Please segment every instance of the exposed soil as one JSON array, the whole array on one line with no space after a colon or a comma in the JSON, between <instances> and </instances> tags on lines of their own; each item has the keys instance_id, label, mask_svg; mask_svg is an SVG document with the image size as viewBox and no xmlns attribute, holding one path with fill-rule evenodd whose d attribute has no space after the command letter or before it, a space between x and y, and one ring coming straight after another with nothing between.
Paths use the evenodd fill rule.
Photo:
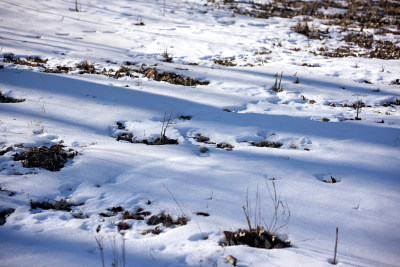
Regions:
<instances>
[{"instance_id":1,"label":"exposed soil","mask_svg":"<svg viewBox=\"0 0 400 267\"><path fill-rule=\"evenodd\" d=\"M9 97L5 96L0 90L0 103L18 103L26 101L26 99L18 99L11 97Z\"/></svg>"},{"instance_id":2,"label":"exposed soil","mask_svg":"<svg viewBox=\"0 0 400 267\"><path fill-rule=\"evenodd\" d=\"M385 102L381 104L382 106L387 107L394 107L396 105L400 105L400 101L396 96L396 100L392 102L388 101L390 102Z\"/></svg>"},{"instance_id":3,"label":"exposed soil","mask_svg":"<svg viewBox=\"0 0 400 267\"><path fill-rule=\"evenodd\" d=\"M172 139L164 135L163 136L154 138L150 141L146 139L140 140L136 139L133 135L133 134L128 132L124 132L117 135L117 141L126 141L132 143L141 143L149 145L166 145L179 144L179 143L178 139ZM124 130L125 126L121 122L117 122L117 126L119 130Z\"/></svg>"},{"instance_id":4,"label":"exposed soil","mask_svg":"<svg viewBox=\"0 0 400 267\"><path fill-rule=\"evenodd\" d=\"M163 232L162 231L160 228L161 227L156 227L153 229L149 229L142 232L142 235L146 235L151 233L157 235L158 235Z\"/></svg>"},{"instance_id":5,"label":"exposed soil","mask_svg":"<svg viewBox=\"0 0 400 267\"><path fill-rule=\"evenodd\" d=\"M12 208L8 208L6 209L5 209L1 211L0 212L0 225L4 225L6 222L6 218L16 210Z\"/></svg>"},{"instance_id":6,"label":"exposed soil","mask_svg":"<svg viewBox=\"0 0 400 267\"><path fill-rule=\"evenodd\" d=\"M331 177L327 179L322 179L323 182L328 183L337 183L341 181L340 179L334 178L333 176L329 176Z\"/></svg>"},{"instance_id":7,"label":"exposed soil","mask_svg":"<svg viewBox=\"0 0 400 267\"><path fill-rule=\"evenodd\" d=\"M400 47L395 43L391 41L383 41L376 37L380 36L384 37L390 35L400 35L400 3L396 1L385 0L379 1L355 0L356 1L310 1L278 0L263 4L245 1L226 0L222 3L235 13L265 19L272 17L276 17L291 18L303 15L304 23L299 22L293 26L293 30L298 33L305 35L310 39L320 39L328 37L328 28L340 27L334 30L341 34L347 31L347 35L343 40L350 45L332 49L328 47L322 47L311 53L331 57L348 57L348 56L386 59L400 59ZM320 20L326 26L326 30L322 31L307 24L315 18ZM327 13L322 11L333 7L332 12ZM368 28L368 32L363 30Z\"/></svg>"},{"instance_id":8,"label":"exposed soil","mask_svg":"<svg viewBox=\"0 0 400 267\"><path fill-rule=\"evenodd\" d=\"M4 57L3 62L7 63L11 63L19 65L24 65L34 67L44 67L44 64L46 64L48 60L49 59L44 59L44 60L38 57L32 57L28 56L27 58L17 57L14 54L10 53L8 54L4 54L3 57Z\"/></svg>"},{"instance_id":9,"label":"exposed soil","mask_svg":"<svg viewBox=\"0 0 400 267\"><path fill-rule=\"evenodd\" d=\"M323 34L327 34L329 32L323 32L313 26L309 27L307 20L302 23L300 22L299 21L293 29L296 33L298 33L302 34L306 36L310 39L322 39L323 35Z\"/></svg>"},{"instance_id":10,"label":"exposed soil","mask_svg":"<svg viewBox=\"0 0 400 267\"><path fill-rule=\"evenodd\" d=\"M201 147L199 151L201 152L199 153L205 153L209 152L209 149L206 147Z\"/></svg>"},{"instance_id":11,"label":"exposed soil","mask_svg":"<svg viewBox=\"0 0 400 267\"><path fill-rule=\"evenodd\" d=\"M139 73L140 73L144 75L148 78L153 80L167 82L171 84L178 85L188 86L207 85L209 84L209 81L200 81L194 78L186 77L184 77L175 73L159 71L157 69L149 67L150 68L144 68L143 65L140 69L132 70Z\"/></svg>"},{"instance_id":12,"label":"exposed soil","mask_svg":"<svg viewBox=\"0 0 400 267\"><path fill-rule=\"evenodd\" d=\"M39 208L45 210L53 209L56 210L62 210L70 212L72 211L72 208L70 207L77 206L81 206L85 204L83 203L76 204L72 203L65 201L67 200L61 199L57 201L52 202L54 203L46 202L35 202L31 201L30 203L31 209L35 209Z\"/></svg>"},{"instance_id":13,"label":"exposed soil","mask_svg":"<svg viewBox=\"0 0 400 267\"><path fill-rule=\"evenodd\" d=\"M224 142L219 143L217 144L217 148L222 149L224 149L228 151L232 151L234 147L234 146L231 145L231 144Z\"/></svg>"},{"instance_id":14,"label":"exposed soil","mask_svg":"<svg viewBox=\"0 0 400 267\"><path fill-rule=\"evenodd\" d=\"M184 116L186 115L182 115L178 118L184 120L191 120L192 118L192 116L190 115Z\"/></svg>"},{"instance_id":15,"label":"exposed soil","mask_svg":"<svg viewBox=\"0 0 400 267\"><path fill-rule=\"evenodd\" d=\"M278 148L282 146L283 144L279 142L273 142L266 140L258 142L251 142L249 143L253 146L260 147L267 147Z\"/></svg>"},{"instance_id":16,"label":"exposed soil","mask_svg":"<svg viewBox=\"0 0 400 267\"><path fill-rule=\"evenodd\" d=\"M63 149L64 146L60 144L57 144L50 147L50 148L42 146L43 147L36 147L28 148L28 151L20 153L16 153L13 160L22 162L23 167L28 168L32 168L36 167L45 169L51 171L58 171L63 167L69 157L71 159L77 155L77 152L71 149L70 148L68 152Z\"/></svg>"},{"instance_id":17,"label":"exposed soil","mask_svg":"<svg viewBox=\"0 0 400 267\"><path fill-rule=\"evenodd\" d=\"M144 220L147 216L151 215L151 212L147 211L145 211L141 208L140 208L136 211L137 212L133 214L128 211L126 211L123 215L123 219L125 220L129 219L138 220Z\"/></svg>"},{"instance_id":18,"label":"exposed soil","mask_svg":"<svg viewBox=\"0 0 400 267\"><path fill-rule=\"evenodd\" d=\"M182 226L187 224L188 220L188 218L184 217L178 217L178 219L174 220L173 221L172 217L168 214L161 213L161 214L152 216L147 220L147 224L150 225L156 225L161 224L165 227L178 226Z\"/></svg>"},{"instance_id":19,"label":"exposed soil","mask_svg":"<svg viewBox=\"0 0 400 267\"><path fill-rule=\"evenodd\" d=\"M145 68L143 64L139 69L137 68L128 67L137 64L128 61L124 62L126 66L122 66L117 70L111 69L108 70L104 68L101 70L97 70L95 66L87 60L78 64L74 67L66 66L58 66L55 68L47 68L45 65L49 59L43 60L38 57L28 57L25 59L16 57L12 54L3 54L3 61L7 63L11 63L19 65L25 65L33 67L43 67L43 72L48 73L54 73L58 74L63 73L68 73L71 71L79 70L79 74L88 74L103 75L117 79L123 77L140 78L132 73L139 73L144 75L150 79L162 82L167 82L171 84L187 86L208 85L210 81L200 81L194 78L182 76L178 74L170 72L159 71L153 67ZM166 61L171 63L172 58L168 57Z\"/></svg>"},{"instance_id":20,"label":"exposed soil","mask_svg":"<svg viewBox=\"0 0 400 267\"><path fill-rule=\"evenodd\" d=\"M240 229L236 232L225 231L223 232L226 243L223 244L229 246L242 245L246 245L251 247L267 249L274 249L292 247L292 243L289 241L284 241L277 237L266 231L261 227L256 230L252 230L251 232L246 230Z\"/></svg>"},{"instance_id":21,"label":"exposed soil","mask_svg":"<svg viewBox=\"0 0 400 267\"><path fill-rule=\"evenodd\" d=\"M214 59L214 63L218 65L231 67L236 66L236 64L232 62L236 59L234 57L230 59L224 59L226 58L220 59Z\"/></svg>"},{"instance_id":22,"label":"exposed soil","mask_svg":"<svg viewBox=\"0 0 400 267\"><path fill-rule=\"evenodd\" d=\"M193 137L197 142L201 142L205 143L209 141L210 139L209 137L203 136L199 133L200 134L198 134L194 137Z\"/></svg>"},{"instance_id":23,"label":"exposed soil","mask_svg":"<svg viewBox=\"0 0 400 267\"><path fill-rule=\"evenodd\" d=\"M123 221L122 220L119 224L118 222L117 228L118 226L118 231L127 230L131 228L131 226L127 223Z\"/></svg>"},{"instance_id":24,"label":"exposed soil","mask_svg":"<svg viewBox=\"0 0 400 267\"><path fill-rule=\"evenodd\" d=\"M6 149L0 151L0 156L3 156L4 154L13 150L13 147L9 146L11 147L7 147Z\"/></svg>"},{"instance_id":25,"label":"exposed soil","mask_svg":"<svg viewBox=\"0 0 400 267\"><path fill-rule=\"evenodd\" d=\"M120 206L116 206L118 207L107 208L108 213L103 213L103 212L99 214L100 216L105 217L110 217L118 215L118 213L123 211L124 209Z\"/></svg>"},{"instance_id":26,"label":"exposed soil","mask_svg":"<svg viewBox=\"0 0 400 267\"><path fill-rule=\"evenodd\" d=\"M77 69L73 67L63 66L57 66L57 67L52 69L48 68L45 68L43 71L43 72L48 73L54 73L58 74L63 73L69 73L70 71L74 71Z\"/></svg>"}]
</instances>

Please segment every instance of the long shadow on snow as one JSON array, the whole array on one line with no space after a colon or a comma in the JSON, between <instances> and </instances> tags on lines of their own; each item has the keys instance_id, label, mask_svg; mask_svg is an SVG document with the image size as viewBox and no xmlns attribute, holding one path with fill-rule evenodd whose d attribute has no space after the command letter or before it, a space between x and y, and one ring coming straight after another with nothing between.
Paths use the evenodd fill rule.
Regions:
<instances>
[{"instance_id":1,"label":"long shadow on snow","mask_svg":"<svg viewBox=\"0 0 400 267\"><path fill-rule=\"evenodd\" d=\"M368 145L372 139L372 143L389 146L391 140L400 136L400 130L362 125L355 123L327 123L310 120L306 118L259 114L240 114L224 112L217 108L180 99L123 88L110 86L79 80L66 76L54 75L24 71L10 71L0 71L0 77L3 85L26 87L42 92L44 91L58 95L66 95L87 100L86 94L90 93L97 96L99 104L113 105L117 104L128 107L137 107L162 113L166 110L170 110L172 105L175 111L181 109L205 111L196 115L194 119L212 123L219 123L225 127L247 127L251 126L257 129L266 129L281 132L295 133L296 135L317 136L334 139L352 139L364 142ZM289 159L297 165L312 169L321 169L344 168L343 171L349 170L364 173L370 172L370 170L365 170L361 167L345 166L327 161L321 162L313 162L296 159ZM241 151L223 152L233 156L245 159L255 157L260 160L260 156ZM53 118L87 129L87 125L71 120L59 118ZM393 172L385 173L377 171L367 176L379 176L383 174L393 176ZM20 237L21 242L35 242L28 238ZM118 103L113 101L114 97L110 100L110 92L118 99ZM12 234L8 239L16 241ZM43 88L44 78L47 86ZM136 255L129 259L135 260ZM270 160L272 156L265 156ZM185 88L179 87L184 92ZM277 157L277 161L283 160ZM65 244L65 240L59 243Z\"/></svg>"},{"instance_id":2,"label":"long shadow on snow","mask_svg":"<svg viewBox=\"0 0 400 267\"><path fill-rule=\"evenodd\" d=\"M243 113L233 113L225 112L218 108L168 96L140 91L134 89L104 85L72 78L66 75L58 75L19 70L2 70L0 74L1 83L5 85L24 87L38 90L42 95L43 91L61 96L66 95L87 100L87 94L96 95L96 103L101 105L134 107L163 114L172 110L176 112L196 112L196 120L213 123L218 123L223 127L254 127L259 130L269 130L279 132L293 133L297 135L310 136L318 136L335 140L353 139L366 144L370 143L384 145L391 145L396 138L400 138L400 129L384 128L377 123L377 127L348 122L330 123L315 121L305 118L265 114ZM72 118L53 118L57 120L86 128L86 125ZM163 83L151 83L152 87L159 87L162 91ZM185 94L185 88L177 85L177 90L182 90L182 94ZM97 131L104 132L105 125L100 125ZM114 118L117 120L130 118Z\"/></svg>"},{"instance_id":3,"label":"long shadow on snow","mask_svg":"<svg viewBox=\"0 0 400 267\"><path fill-rule=\"evenodd\" d=\"M36 261L40 256L40 261L36 264L45 265L52 265L59 264L61 258L70 259L70 266L101 266L101 259L99 250L95 239L96 233L93 232L93 236L88 240L82 240L82 237L72 240L68 238L68 230L63 230L62 227L57 232L64 233L65 239L55 239L53 235L45 235L46 231L40 234L37 233L27 234L23 231L6 229L0 229L2 240L0 256L2 262L9 266L13 266L17 262L26 262L26 258L32 256ZM154 257L147 253L139 252L135 252L129 248L130 239L126 240L126 262L128 266L144 266L151 262L151 266L169 266L172 264L175 266L185 266L184 263L176 265L177 261L174 255L168 256L159 254ZM106 266L112 262L111 247L112 236L107 235L103 235L104 257ZM121 255L121 242L119 234L115 234L115 238L119 255ZM18 251L13 251L15 247L22 248L26 248ZM143 256L148 254L148 258ZM32 262L28 265L32 266Z\"/></svg>"},{"instance_id":4,"label":"long shadow on snow","mask_svg":"<svg viewBox=\"0 0 400 267\"><path fill-rule=\"evenodd\" d=\"M275 80L276 72L263 72L254 70L243 67L221 67L220 65L219 70L227 73L226 78L231 82L236 81L243 84L243 74L247 74L246 75L249 81L255 78L253 77L261 78L265 78ZM339 82L333 82L334 78L330 77L323 77L326 79L312 79L300 76L301 84L308 86L314 87L325 88L328 90L344 90L339 88L344 85L344 83L340 83L340 79L335 79ZM346 91L352 92L356 94L364 94L367 92L371 92L372 88L369 88L374 85L361 84L363 83L358 84L349 80L353 85L346 87ZM288 83L292 84L295 79L293 76L289 76L284 72L282 77L282 81ZM213 75L212 73L208 73L208 79L213 82L214 81L218 81L220 80L217 75ZM209 71L209 67L198 65L200 66L193 66L193 69L205 69L205 71ZM393 96L393 94L384 92L380 91L382 92L374 93L378 96L385 95L389 96ZM267 84L267 88L274 86L272 81L271 84ZM204 71L198 71L200 76ZM280 74L281 69L276 71ZM299 70L300 69L305 67L299 66ZM192 71L192 73L196 73L196 71Z\"/></svg>"}]
</instances>

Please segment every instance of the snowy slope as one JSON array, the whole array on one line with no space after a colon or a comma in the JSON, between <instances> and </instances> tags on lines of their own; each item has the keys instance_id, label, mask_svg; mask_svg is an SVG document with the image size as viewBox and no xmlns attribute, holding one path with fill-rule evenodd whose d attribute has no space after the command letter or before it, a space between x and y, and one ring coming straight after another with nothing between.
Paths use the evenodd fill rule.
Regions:
<instances>
[{"instance_id":1,"label":"snowy slope","mask_svg":"<svg viewBox=\"0 0 400 267\"><path fill-rule=\"evenodd\" d=\"M400 111L398 105L381 106L400 99L399 86L390 83L399 78L400 61L362 58L328 58L313 55L306 50L294 51L290 47L318 47L320 40L310 40L290 29L297 20L276 17L261 19L232 14L229 9L214 6L206 1L167 1L163 17L163 1L79 1L80 12L74 12L74 1L0 0L0 46L3 59L11 52L15 58L39 57L48 60L44 67L72 66L85 61L95 65L96 71L118 69L128 61L136 64L134 68L154 66L159 70L210 81L210 85L184 86L157 81L135 72L137 78L125 77L115 79L104 75L80 74L78 69L62 74L45 73L43 68L4 62L0 73L0 91L8 96L27 99L20 103L0 103L0 152L11 146L13 150L0 157L0 211L10 208L16 209L0 227L0 266L101 266L101 256L95 237L103 241L105 265L111 266L113 241L118 252L122 253L122 238L116 226L123 220L122 213L109 217L99 216L110 208L119 206L133 214L139 207L155 215L165 211L175 219L185 214L190 219L188 224L180 227L165 227L160 235L141 233L153 227L142 220L124 220L132 227L124 232L126 266L230 266L224 259L229 254L238 259L238 266L328 266L333 254L336 226L339 230L338 261L341 266L399 266L400 176ZM291 211L290 223L278 234L294 243L292 248L269 250L240 246L220 247L224 232L248 227L243 210L247 194L254 205L257 189L261 194L261 212L266 221L270 220L273 210L266 185L272 178ZM58 172L26 168L12 157L30 147L48 146L61 143L79 153ZM131 133L139 140L156 138L171 113L171 119L166 135L179 141L178 145L154 146L115 140L120 133ZM31 209L30 202L61 200L82 204L71 211ZM281 148L255 147L250 144L263 140L282 143ZM276 74L282 73L283 92L272 92ZM359 115L362 120L353 120L357 111L350 106L360 100L366 104ZM237 67L218 66L214 60L233 58ZM217 144L226 142L233 146L232 151L217 148ZM211 143L200 143L195 138L199 134L209 138ZM165 50L173 58L172 64L164 61ZM333 176L339 183L323 183ZM209 213L209 217L199 216L196 212ZM207 147L209 151L201 154L200 147ZM117 122L121 122L125 129L118 129ZM303 63L320 66L307 68ZM192 116L189 121L180 116Z\"/></svg>"}]
</instances>

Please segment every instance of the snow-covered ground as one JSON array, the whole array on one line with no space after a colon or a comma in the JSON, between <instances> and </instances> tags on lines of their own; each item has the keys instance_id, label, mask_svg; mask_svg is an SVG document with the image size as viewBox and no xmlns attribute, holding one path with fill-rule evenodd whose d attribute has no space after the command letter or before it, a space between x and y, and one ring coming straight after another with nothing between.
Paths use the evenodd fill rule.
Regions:
<instances>
[{"instance_id":1,"label":"snow-covered ground","mask_svg":"<svg viewBox=\"0 0 400 267\"><path fill-rule=\"evenodd\" d=\"M339 230L337 259L340 266L399 266L400 258L400 110L399 105L381 105L400 99L400 87L391 83L400 77L400 60L356 58L328 58L311 54L322 43L339 44L341 36L323 40L310 40L292 29L298 20L276 17L261 19L240 15L232 16L232 10L201 0L183 1L167 0L164 12L163 1L96 0L78 1L80 12L75 12L74 1L16 0L0 0L0 43L2 59L36 57L47 60L44 67L71 66L87 61L98 70L117 70L128 61L135 63L134 69L154 67L158 70L209 81L209 85L185 86L156 81L143 74L132 72L138 78L126 77L116 79L103 75L81 74L76 70L61 74L44 73L44 68L0 62L0 91L7 96L27 99L20 103L0 103L0 151L13 148L0 157L0 210L15 209L0 227L0 266L101 266L101 254L95 238L103 241L105 265L111 266L113 246L122 257L121 233L125 233L125 266L229 266L224 257L231 255L238 259L237 266L329 266L333 255L336 226ZM247 196L254 210L258 190L261 200L259 212L268 223L274 212L266 184L273 178L281 198L290 207L290 224L278 232L279 237L292 241L294 247L268 250L241 246L222 247L223 232L248 227L243 208ZM61 143L79 153L58 172L23 167L21 161L13 161L14 155L31 147L49 146ZM121 212L111 217L99 216L110 208L119 206L132 213L141 208L154 214L167 213L175 219L186 214L189 224L179 227L162 227L159 235L141 233L156 226L148 226L145 220L124 220L132 228L119 232L117 226L123 219ZM178 140L179 144L158 146L115 140L122 133L131 133L135 140L151 140L159 135L171 115L165 136ZM30 202L61 200L83 205L72 207L72 211L31 209ZM250 144L264 140L282 143L281 148L257 147ZM282 92L272 92L273 85L282 72ZM236 66L230 67L218 65L213 60L232 59ZM364 102L357 121L353 103ZM234 146L231 151L216 147L222 142ZM209 137L209 144L196 141L197 135ZM164 51L172 58L172 63L164 62ZM333 177L338 183L323 183ZM196 215L198 212L209 213L208 217ZM209 152L201 153L201 147L207 147Z\"/></svg>"}]
</instances>

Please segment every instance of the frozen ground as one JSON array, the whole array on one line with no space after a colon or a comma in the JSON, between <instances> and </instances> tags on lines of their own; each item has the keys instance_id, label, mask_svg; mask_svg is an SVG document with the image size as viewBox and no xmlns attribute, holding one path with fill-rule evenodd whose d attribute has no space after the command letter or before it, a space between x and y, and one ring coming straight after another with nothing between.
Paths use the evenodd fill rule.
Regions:
<instances>
[{"instance_id":1,"label":"frozen ground","mask_svg":"<svg viewBox=\"0 0 400 267\"><path fill-rule=\"evenodd\" d=\"M399 266L400 228L400 108L400 86L392 83L400 78L400 61L363 58L328 58L311 54L322 43L334 46L342 42L338 32L324 40L309 40L306 36L295 33L292 28L299 19L275 17L261 19L235 14L221 4L198 1L167 1L164 15L163 1L79 1L80 12L74 12L74 1L0 0L0 45L1 49L0 90L4 95L27 100L20 103L0 103L0 151L5 152L0 157L0 211L15 209L0 227L0 266L102 266L100 252L95 238L103 241L105 266L112 265L112 241L122 258L122 241L120 233L124 233L126 266L230 266L224 259L229 255L236 257L238 266L330 266L334 248L335 228L339 227L338 261L340 266ZM241 246L222 247L223 231L234 231L248 226L243 211L247 194L254 209L257 190L261 193L261 214L268 223L274 212L266 185L273 178L282 198L290 208L291 216L288 226L278 232L279 236L292 242L292 248L267 250ZM159 71L171 72L209 82L209 85L185 86L153 80L151 75L130 71L133 77L126 76L116 79L103 75L79 74L79 68L59 75L42 71L60 66L74 67L85 60L97 69L111 73L130 62L133 69L154 67ZM13 161L14 155L32 147L49 146L61 143L79 153L57 173L38 168L24 168L21 161ZM166 212L174 219L184 215L189 218L188 224L180 227L161 227L162 233L142 235L143 231L156 228L143 220L123 219L122 212L108 218L99 214L119 206L132 213L141 208L155 215ZM151 140L159 135L171 114L165 136L178 140L179 144L158 146L115 140L121 133L132 134L134 141ZM30 202L52 202L61 198L81 206L72 206L72 211L31 209ZM28 56L49 60L41 66L35 67L8 62L7 58L26 60ZM281 148L257 147L250 144L265 140L282 143ZM283 92L275 92L271 90L281 71ZM233 59L234 67L217 65L214 60ZM352 105L363 101L358 120ZM131 228L119 232L117 225L124 220ZM196 141L199 134L209 138L208 144ZM232 150L217 148L219 143L230 143ZM173 61L169 64L162 55L166 50ZM338 183L323 183L334 176ZM199 216L198 212L209 213L209 217ZM207 147L209 152L201 153L201 147ZM399 37L388 35L395 42Z\"/></svg>"}]
</instances>

